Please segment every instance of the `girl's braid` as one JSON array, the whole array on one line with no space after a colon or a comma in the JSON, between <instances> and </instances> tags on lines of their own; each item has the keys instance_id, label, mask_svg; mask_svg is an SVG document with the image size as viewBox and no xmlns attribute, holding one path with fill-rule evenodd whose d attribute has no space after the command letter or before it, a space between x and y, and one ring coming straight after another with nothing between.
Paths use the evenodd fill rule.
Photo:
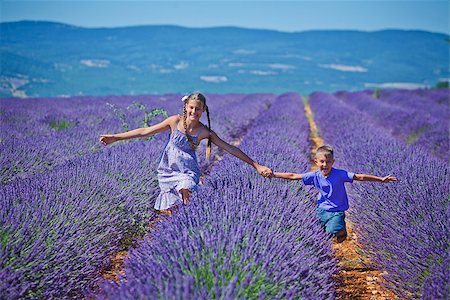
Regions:
<instances>
[{"instance_id":1,"label":"girl's braid","mask_svg":"<svg viewBox=\"0 0 450 300\"><path fill-rule=\"evenodd\" d=\"M208 137L208 142L206 152L206 158L209 159L211 152L211 129L210 120L209 109L205 102L204 104L206 108L207 117L208 121L208 128L210 133Z\"/></svg>"}]
</instances>

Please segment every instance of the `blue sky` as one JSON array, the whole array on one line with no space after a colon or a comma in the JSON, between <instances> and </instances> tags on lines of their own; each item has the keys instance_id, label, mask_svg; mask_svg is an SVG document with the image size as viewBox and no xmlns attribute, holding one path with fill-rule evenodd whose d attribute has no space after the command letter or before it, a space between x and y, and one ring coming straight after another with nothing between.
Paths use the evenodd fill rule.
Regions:
<instances>
[{"instance_id":1,"label":"blue sky","mask_svg":"<svg viewBox=\"0 0 450 300\"><path fill-rule=\"evenodd\" d=\"M148 25L171 24L189 27L237 26L247 28L270 29L289 32L319 29L351 29L369 31L388 29L416 29L449 34L449 0L422 0L418 1L410 0L374 0L368 1L358 0L348 1L332 0L324 1L320 0L310 1L299 0L295 1L258 1L254 0L238 1L218 1L214 0L204 1L153 1L149 0L131 1L107 1L103 0L91 1L75 1L63 0L53 1L31 0L0 0L1 22L24 20L42 20L62 22L83 27L117 27L137 25Z\"/></svg>"}]
</instances>

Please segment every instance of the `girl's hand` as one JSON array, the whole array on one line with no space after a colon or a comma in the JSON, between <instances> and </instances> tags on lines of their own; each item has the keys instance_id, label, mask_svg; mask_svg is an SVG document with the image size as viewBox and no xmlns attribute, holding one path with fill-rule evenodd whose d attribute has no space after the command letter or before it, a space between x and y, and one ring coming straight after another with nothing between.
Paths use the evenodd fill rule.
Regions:
<instances>
[{"instance_id":1,"label":"girl's hand","mask_svg":"<svg viewBox=\"0 0 450 300\"><path fill-rule=\"evenodd\" d=\"M397 181L397 178L391 175L390 175L383 177L382 180L383 183L387 183Z\"/></svg>"},{"instance_id":2,"label":"girl's hand","mask_svg":"<svg viewBox=\"0 0 450 300\"><path fill-rule=\"evenodd\" d=\"M102 145L106 146L115 142L119 140L118 138L113 135L101 135L99 140Z\"/></svg>"},{"instance_id":3,"label":"girl's hand","mask_svg":"<svg viewBox=\"0 0 450 300\"><path fill-rule=\"evenodd\" d=\"M258 173L264 177L272 177L273 175L273 173L271 169L265 166L258 166L257 169Z\"/></svg>"}]
</instances>

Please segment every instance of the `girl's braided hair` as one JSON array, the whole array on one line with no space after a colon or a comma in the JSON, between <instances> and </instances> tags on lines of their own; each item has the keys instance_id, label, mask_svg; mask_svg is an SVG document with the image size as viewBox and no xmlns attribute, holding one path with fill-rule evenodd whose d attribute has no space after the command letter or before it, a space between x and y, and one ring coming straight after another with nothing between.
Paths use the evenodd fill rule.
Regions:
<instances>
[{"instance_id":1,"label":"girl's braided hair","mask_svg":"<svg viewBox=\"0 0 450 300\"><path fill-rule=\"evenodd\" d=\"M208 125L208 130L211 132L210 118L208 106L206 104L206 99L204 95L200 93L193 93L191 94L183 97L182 100L184 102L183 113L183 123L185 131L185 133L190 144L193 149L196 150L197 146L194 142L192 138L188 133L187 128L187 111L186 106L189 100L196 100L202 102L206 111L207 115ZM206 152L206 157L209 159L211 152L211 139L209 135L208 140L208 142Z\"/></svg>"}]
</instances>

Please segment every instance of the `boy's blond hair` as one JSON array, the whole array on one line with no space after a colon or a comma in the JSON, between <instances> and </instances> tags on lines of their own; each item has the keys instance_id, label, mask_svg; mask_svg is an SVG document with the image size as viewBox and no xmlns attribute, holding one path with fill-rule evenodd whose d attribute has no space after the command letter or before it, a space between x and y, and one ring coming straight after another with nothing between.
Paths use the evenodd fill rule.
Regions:
<instances>
[{"instance_id":1,"label":"boy's blond hair","mask_svg":"<svg viewBox=\"0 0 450 300\"><path fill-rule=\"evenodd\" d=\"M315 156L317 157L317 155L323 155L327 158L335 159L334 158L333 147L332 149L331 145L326 144L317 148Z\"/></svg>"}]
</instances>

